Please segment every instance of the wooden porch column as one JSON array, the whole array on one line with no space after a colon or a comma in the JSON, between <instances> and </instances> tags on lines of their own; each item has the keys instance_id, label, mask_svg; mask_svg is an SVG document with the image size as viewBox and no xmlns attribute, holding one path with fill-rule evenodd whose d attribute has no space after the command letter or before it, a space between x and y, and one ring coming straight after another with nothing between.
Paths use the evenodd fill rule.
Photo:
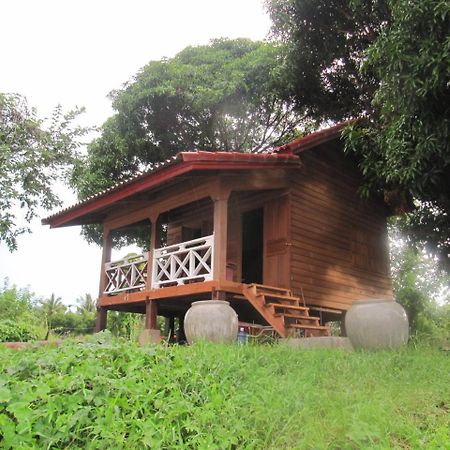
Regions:
<instances>
[{"instance_id":1,"label":"wooden porch column","mask_svg":"<svg viewBox=\"0 0 450 450\"><path fill-rule=\"evenodd\" d=\"M107 309L104 307L97 307L97 314L96 319L95 332L99 332L105 330L107 325Z\"/></svg>"},{"instance_id":2,"label":"wooden porch column","mask_svg":"<svg viewBox=\"0 0 450 450\"><path fill-rule=\"evenodd\" d=\"M215 198L213 198L214 204L214 250L213 273L214 280L226 280L226 263L227 243L228 199L231 192L227 191L226 192L222 192Z\"/></svg>"},{"instance_id":3,"label":"wooden porch column","mask_svg":"<svg viewBox=\"0 0 450 450\"><path fill-rule=\"evenodd\" d=\"M145 328L148 329L157 329L157 305L156 301L152 301L148 300L146 302L145 324Z\"/></svg>"},{"instance_id":4,"label":"wooden porch column","mask_svg":"<svg viewBox=\"0 0 450 450\"><path fill-rule=\"evenodd\" d=\"M107 284L107 278L105 268L105 264L111 261L111 249L112 245L111 232L108 228L104 227L103 230L103 239L102 254L101 267L99 289L99 298L103 297Z\"/></svg>"},{"instance_id":5,"label":"wooden porch column","mask_svg":"<svg viewBox=\"0 0 450 450\"><path fill-rule=\"evenodd\" d=\"M147 276L146 289L152 289L153 261L154 249L159 247L160 242L161 230L159 219L159 213L155 213L154 215L149 218L151 222L150 246L148 255Z\"/></svg>"}]
</instances>

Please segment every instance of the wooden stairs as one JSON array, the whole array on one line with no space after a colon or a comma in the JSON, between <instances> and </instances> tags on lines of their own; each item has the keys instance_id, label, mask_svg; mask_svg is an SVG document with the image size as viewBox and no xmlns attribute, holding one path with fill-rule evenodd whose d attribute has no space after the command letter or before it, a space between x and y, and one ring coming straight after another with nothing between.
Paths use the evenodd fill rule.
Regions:
<instances>
[{"instance_id":1,"label":"wooden stairs","mask_svg":"<svg viewBox=\"0 0 450 450\"><path fill-rule=\"evenodd\" d=\"M330 336L330 328L326 326L321 326L319 318L309 316L309 307L301 306L299 298L293 296L291 291L286 289L256 284L244 285L243 292L244 296L259 313L273 328L281 337L292 337L300 335L304 337L321 336Z\"/></svg>"}]
</instances>

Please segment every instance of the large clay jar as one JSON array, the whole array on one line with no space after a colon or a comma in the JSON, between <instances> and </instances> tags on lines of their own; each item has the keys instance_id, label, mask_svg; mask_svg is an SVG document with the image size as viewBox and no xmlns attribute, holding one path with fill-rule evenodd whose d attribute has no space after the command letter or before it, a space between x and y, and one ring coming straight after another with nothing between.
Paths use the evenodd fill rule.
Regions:
<instances>
[{"instance_id":1,"label":"large clay jar","mask_svg":"<svg viewBox=\"0 0 450 450\"><path fill-rule=\"evenodd\" d=\"M238 330L238 317L227 301L211 300L193 302L191 307L187 312L184 319L184 327L186 337L189 343L202 340L218 343L219 342L231 343L236 341Z\"/></svg>"},{"instance_id":2,"label":"large clay jar","mask_svg":"<svg viewBox=\"0 0 450 450\"><path fill-rule=\"evenodd\" d=\"M408 319L404 308L399 304L392 300L386 299L369 299L363 300L355 301L345 316L345 325L347 334L354 348L365 349L378 349L397 348L406 344L408 339L409 330Z\"/></svg>"}]
</instances>

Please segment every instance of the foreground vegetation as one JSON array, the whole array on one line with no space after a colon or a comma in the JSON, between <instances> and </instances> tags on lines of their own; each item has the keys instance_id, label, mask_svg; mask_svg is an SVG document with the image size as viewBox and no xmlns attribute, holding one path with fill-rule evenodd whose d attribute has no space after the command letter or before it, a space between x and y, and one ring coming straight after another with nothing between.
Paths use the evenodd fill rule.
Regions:
<instances>
[{"instance_id":1,"label":"foreground vegetation","mask_svg":"<svg viewBox=\"0 0 450 450\"><path fill-rule=\"evenodd\" d=\"M369 353L328 350L305 351L279 346L225 346L201 344L190 347L164 346L139 348L130 343L112 338L108 333L95 336L85 343L67 342L62 346L15 351L0 349L0 448L86 448L219 449L384 448L447 448L450 444L450 392L448 388L449 354L438 350L408 348L401 351Z\"/></svg>"}]
</instances>

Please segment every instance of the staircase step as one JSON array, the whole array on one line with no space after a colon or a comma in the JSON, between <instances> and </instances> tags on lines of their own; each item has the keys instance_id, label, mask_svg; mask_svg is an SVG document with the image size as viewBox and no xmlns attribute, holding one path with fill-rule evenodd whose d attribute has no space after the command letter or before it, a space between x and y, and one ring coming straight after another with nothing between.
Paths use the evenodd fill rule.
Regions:
<instances>
[{"instance_id":1,"label":"staircase step","mask_svg":"<svg viewBox=\"0 0 450 450\"><path fill-rule=\"evenodd\" d=\"M285 295L289 295L291 294L291 290L289 289L281 288L272 286L257 284L254 283L249 285L250 287L254 287L258 290L270 291L275 292L282 293Z\"/></svg>"},{"instance_id":2,"label":"staircase step","mask_svg":"<svg viewBox=\"0 0 450 450\"><path fill-rule=\"evenodd\" d=\"M276 332L282 337L287 337L287 330L284 323L283 319L278 317L274 317L273 311L265 307L265 303L256 298L256 289L251 289L253 288L250 285L244 286L243 293L252 306L254 307L269 325L273 327Z\"/></svg>"},{"instance_id":3,"label":"staircase step","mask_svg":"<svg viewBox=\"0 0 450 450\"><path fill-rule=\"evenodd\" d=\"M318 323L320 319L318 317L314 317L305 315L293 314L279 313L275 313L274 316L277 317L283 317L295 319L304 320L312 322L316 322Z\"/></svg>"},{"instance_id":4,"label":"staircase step","mask_svg":"<svg viewBox=\"0 0 450 450\"><path fill-rule=\"evenodd\" d=\"M329 327L325 326L316 325L312 325L294 324L290 324L286 326L289 328L303 329L312 330L318 330L329 331Z\"/></svg>"},{"instance_id":5,"label":"staircase step","mask_svg":"<svg viewBox=\"0 0 450 450\"><path fill-rule=\"evenodd\" d=\"M277 308L279 308L292 310L308 312L310 308L301 306L285 304L277 303L268 303L263 306L268 307L274 306L272 307Z\"/></svg>"},{"instance_id":6,"label":"staircase step","mask_svg":"<svg viewBox=\"0 0 450 450\"><path fill-rule=\"evenodd\" d=\"M300 299L299 297L295 297L291 296L278 294L266 293L259 293L258 292L257 297L261 297L262 296L266 298L282 300L298 303L299 303Z\"/></svg>"},{"instance_id":7,"label":"staircase step","mask_svg":"<svg viewBox=\"0 0 450 450\"><path fill-rule=\"evenodd\" d=\"M321 326L319 317L309 316L309 308L305 306L300 306L300 297L293 296L291 291L287 289L257 284L247 284L243 286L242 294L250 303L253 307L264 319L281 337L285 337L298 335L300 330L305 337L330 335L330 328L326 326ZM234 299L244 299L239 294Z\"/></svg>"}]
</instances>

